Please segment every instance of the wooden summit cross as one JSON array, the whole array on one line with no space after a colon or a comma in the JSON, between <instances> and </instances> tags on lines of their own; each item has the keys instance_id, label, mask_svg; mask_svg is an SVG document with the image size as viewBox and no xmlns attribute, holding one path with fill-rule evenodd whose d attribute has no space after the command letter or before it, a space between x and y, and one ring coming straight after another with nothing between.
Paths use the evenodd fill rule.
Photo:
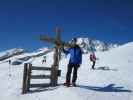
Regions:
<instances>
[{"instance_id":1,"label":"wooden summit cross","mask_svg":"<svg viewBox=\"0 0 133 100\"><path fill-rule=\"evenodd\" d=\"M51 83L50 81L51 86L56 86L58 81L58 71L59 65L60 53L61 55L60 50L62 43L60 33L61 35L61 31L59 27L56 27L55 30L56 34L55 38L52 38L47 35L42 35L40 36L40 40L45 42L55 44L54 50L54 54L53 59L54 61L51 67Z\"/></svg>"}]
</instances>

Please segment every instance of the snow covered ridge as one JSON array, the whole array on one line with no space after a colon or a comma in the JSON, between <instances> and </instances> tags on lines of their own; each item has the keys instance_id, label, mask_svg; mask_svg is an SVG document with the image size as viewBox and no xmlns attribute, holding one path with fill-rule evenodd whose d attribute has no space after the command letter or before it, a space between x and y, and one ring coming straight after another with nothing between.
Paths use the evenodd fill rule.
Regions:
<instances>
[{"instance_id":1,"label":"snow covered ridge","mask_svg":"<svg viewBox=\"0 0 133 100\"><path fill-rule=\"evenodd\" d=\"M105 51L109 50L113 48L115 48L119 46L118 44L111 44L107 43L97 40L96 40L89 38L84 38L80 37L78 38L77 39L77 44L79 44L79 45L82 49L84 53L86 53L92 50L93 49L95 51Z\"/></svg>"},{"instance_id":2,"label":"snow covered ridge","mask_svg":"<svg viewBox=\"0 0 133 100\"><path fill-rule=\"evenodd\" d=\"M33 52L28 53L30 52L26 53L26 52L20 55L16 56L14 56L13 58L9 58L12 60L12 65L20 65L20 64L33 61L35 58L45 55L53 50L51 49L46 48L42 48L37 50Z\"/></svg>"},{"instance_id":3,"label":"snow covered ridge","mask_svg":"<svg viewBox=\"0 0 133 100\"><path fill-rule=\"evenodd\" d=\"M0 61L4 60L15 55L17 55L21 54L25 52L25 50L20 48L16 48L8 50L7 50L3 52L0 53Z\"/></svg>"},{"instance_id":4,"label":"snow covered ridge","mask_svg":"<svg viewBox=\"0 0 133 100\"><path fill-rule=\"evenodd\" d=\"M52 51L53 50L46 47L42 47L44 48L37 49L36 51L32 52L26 52L26 50L17 48L12 49L1 52L0 53L0 61L2 61L10 58L11 61L12 59L12 64L16 65L17 64L21 64L25 62L29 61L33 58L42 56Z\"/></svg>"},{"instance_id":5,"label":"snow covered ridge","mask_svg":"<svg viewBox=\"0 0 133 100\"><path fill-rule=\"evenodd\" d=\"M95 40L90 38L84 37L86 38L79 37L77 40L77 42L82 49L83 52L86 53L90 52L92 49L92 47L94 51L106 51L111 49L114 48L118 47L118 44L108 44L98 40ZM13 56L23 54L21 53L26 53L24 49L19 48L15 48L13 49L7 50L3 52L0 52L0 61L4 60ZM27 53L27 54L25 57L24 55L24 60L25 58L26 57L26 59L28 55L29 58L29 54L31 58L31 56L40 56L46 54L46 53L51 51L53 50L46 47L42 47L44 48L41 48L37 50L36 51L31 53Z\"/></svg>"}]
</instances>

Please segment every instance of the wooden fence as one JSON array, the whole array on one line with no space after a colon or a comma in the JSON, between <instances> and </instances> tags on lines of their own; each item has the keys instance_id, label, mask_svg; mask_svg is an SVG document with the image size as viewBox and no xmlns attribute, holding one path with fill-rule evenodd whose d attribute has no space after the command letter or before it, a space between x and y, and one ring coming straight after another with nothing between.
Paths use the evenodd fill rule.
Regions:
<instances>
[{"instance_id":1,"label":"wooden fence","mask_svg":"<svg viewBox=\"0 0 133 100\"><path fill-rule=\"evenodd\" d=\"M24 66L23 78L22 89L22 94L24 94L28 92L29 90L30 92L30 87L36 87L40 84L31 84L31 79L50 79L50 83L46 86L56 86L57 84L58 83L54 81L57 81L57 77L61 75L61 70L55 70L55 68L51 67L52 68L48 67L44 67L32 66L33 65L29 63L25 63ZM43 70L50 71L50 75L32 75L32 71L34 70L39 71ZM45 82L44 85L42 84L39 85L42 86L40 85L44 86L45 84Z\"/></svg>"}]
</instances>

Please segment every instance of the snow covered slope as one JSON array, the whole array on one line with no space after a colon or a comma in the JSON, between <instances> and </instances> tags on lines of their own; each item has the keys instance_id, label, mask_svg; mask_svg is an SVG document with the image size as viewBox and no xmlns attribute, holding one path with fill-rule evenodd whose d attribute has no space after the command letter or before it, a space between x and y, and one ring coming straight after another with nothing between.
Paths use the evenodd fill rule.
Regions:
<instances>
[{"instance_id":1,"label":"snow covered slope","mask_svg":"<svg viewBox=\"0 0 133 100\"><path fill-rule=\"evenodd\" d=\"M14 48L14 49L7 50L3 52L0 53L0 61L4 60L15 55L18 55L24 53L25 50L23 49Z\"/></svg>"},{"instance_id":2,"label":"snow covered slope","mask_svg":"<svg viewBox=\"0 0 133 100\"><path fill-rule=\"evenodd\" d=\"M73 87L67 88L61 85L57 86L58 87L40 88L32 89L32 92L29 93L24 95L21 95L23 71L23 65L19 65L15 66L11 65L8 65L8 63L4 63L0 64L0 94L1 100L133 100L133 81L132 77L133 67L133 52L132 54L133 46L133 42L126 44L110 50L105 52L96 52L96 55L98 59L96 65L96 70L91 70L91 63L89 60L89 54L84 54L83 57L83 62L81 66L78 71L78 79L77 81L78 87ZM68 62L69 58L69 55L61 59L59 68L62 70L62 74L60 78L58 83L61 84L65 81L65 76ZM33 65L44 66L51 66L52 62L53 62L52 57L53 59L53 52L49 52L51 53L46 54L47 58L47 63L41 64L42 56L36 57L32 62ZM46 82L45 80L33 81L33 80L30 82L35 83L41 83Z\"/></svg>"}]
</instances>

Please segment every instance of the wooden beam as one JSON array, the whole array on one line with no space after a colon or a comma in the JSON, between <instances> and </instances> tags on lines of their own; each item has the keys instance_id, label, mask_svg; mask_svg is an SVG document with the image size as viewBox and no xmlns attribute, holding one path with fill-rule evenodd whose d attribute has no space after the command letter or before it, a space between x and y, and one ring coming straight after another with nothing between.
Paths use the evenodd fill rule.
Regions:
<instances>
[{"instance_id":1,"label":"wooden beam","mask_svg":"<svg viewBox=\"0 0 133 100\"><path fill-rule=\"evenodd\" d=\"M31 79L50 79L51 77L51 75L31 75Z\"/></svg>"},{"instance_id":2,"label":"wooden beam","mask_svg":"<svg viewBox=\"0 0 133 100\"><path fill-rule=\"evenodd\" d=\"M55 39L50 37L47 35L40 35L40 40L44 42L50 43L54 44L52 43L55 43Z\"/></svg>"},{"instance_id":3,"label":"wooden beam","mask_svg":"<svg viewBox=\"0 0 133 100\"><path fill-rule=\"evenodd\" d=\"M51 68L49 67L42 67L32 66L32 70L51 70Z\"/></svg>"},{"instance_id":4,"label":"wooden beam","mask_svg":"<svg viewBox=\"0 0 133 100\"><path fill-rule=\"evenodd\" d=\"M41 87L49 87L51 85L49 83L45 84L47 83L43 84L41 83L39 84L32 84L31 83L30 88Z\"/></svg>"}]
</instances>

